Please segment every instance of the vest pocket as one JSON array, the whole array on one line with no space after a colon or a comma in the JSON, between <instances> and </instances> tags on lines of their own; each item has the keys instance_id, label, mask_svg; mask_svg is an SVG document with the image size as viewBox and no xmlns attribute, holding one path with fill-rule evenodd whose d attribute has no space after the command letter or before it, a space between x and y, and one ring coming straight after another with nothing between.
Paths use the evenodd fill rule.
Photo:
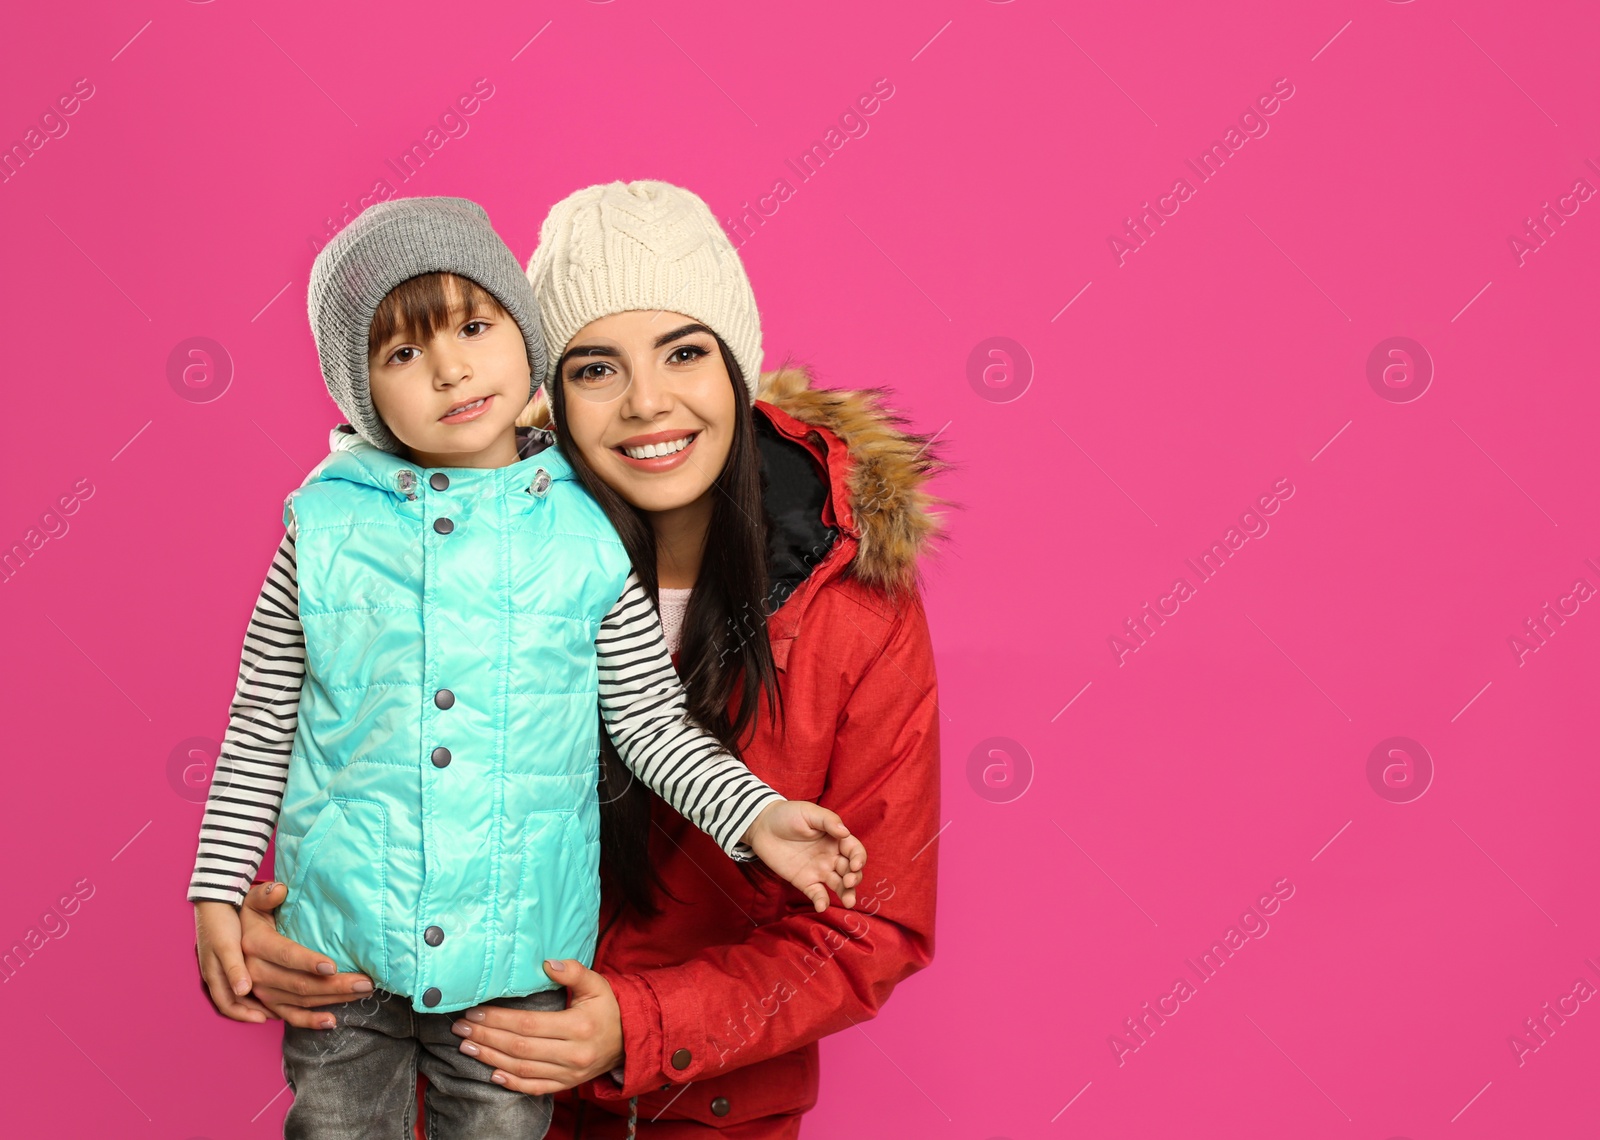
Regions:
<instances>
[{"instance_id":1,"label":"vest pocket","mask_svg":"<svg viewBox=\"0 0 1600 1140\"><path fill-rule=\"evenodd\" d=\"M288 882L289 897L279 916L280 931L286 936L334 959L341 969L368 973L377 985L389 976L384 936L387 895L387 820L384 806L372 801L335 797L324 806L299 845L295 867Z\"/></svg>"},{"instance_id":2,"label":"vest pocket","mask_svg":"<svg viewBox=\"0 0 1600 1140\"><path fill-rule=\"evenodd\" d=\"M280 911L280 920L290 919L299 909L300 888L305 879L309 866L314 859L317 851L335 821L342 816L342 810L338 801L328 800L318 811L309 830L298 841L293 869L286 881L289 895ZM283 845L280 836L279 845Z\"/></svg>"},{"instance_id":3,"label":"vest pocket","mask_svg":"<svg viewBox=\"0 0 1600 1140\"><path fill-rule=\"evenodd\" d=\"M587 965L592 962L598 922L598 842L587 838L577 812L570 810L543 810L530 813L524 824L515 934L513 938L509 992L522 994L556 985L542 969L545 959L576 959Z\"/></svg>"}]
</instances>

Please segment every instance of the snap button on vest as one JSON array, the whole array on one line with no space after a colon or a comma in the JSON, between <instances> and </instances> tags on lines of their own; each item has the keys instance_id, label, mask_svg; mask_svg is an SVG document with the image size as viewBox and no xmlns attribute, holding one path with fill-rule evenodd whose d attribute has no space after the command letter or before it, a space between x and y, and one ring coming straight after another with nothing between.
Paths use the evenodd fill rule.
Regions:
<instances>
[{"instance_id":1,"label":"snap button on vest","mask_svg":"<svg viewBox=\"0 0 1600 1140\"><path fill-rule=\"evenodd\" d=\"M442 999L442 994L439 988L435 987L429 987L422 996L423 1004L429 1007L436 1006ZM726 1109L723 1110L725 1115Z\"/></svg>"},{"instance_id":2,"label":"snap button on vest","mask_svg":"<svg viewBox=\"0 0 1600 1140\"><path fill-rule=\"evenodd\" d=\"M451 533L454 528L454 523L449 517L442 517L435 520L433 524L433 529L438 533L442 535Z\"/></svg>"},{"instance_id":3,"label":"snap button on vest","mask_svg":"<svg viewBox=\"0 0 1600 1140\"><path fill-rule=\"evenodd\" d=\"M430 476L429 482L431 487L435 490L440 491L446 490L449 485L449 479L443 472L437 472Z\"/></svg>"},{"instance_id":4,"label":"snap button on vest","mask_svg":"<svg viewBox=\"0 0 1600 1140\"><path fill-rule=\"evenodd\" d=\"M444 768L450 764L452 757L449 749L441 746L434 749L431 754L431 760L434 765L439 768Z\"/></svg>"},{"instance_id":5,"label":"snap button on vest","mask_svg":"<svg viewBox=\"0 0 1600 1140\"><path fill-rule=\"evenodd\" d=\"M552 481L548 472L542 467L536 470L535 478L530 488L535 496L542 497L547 493Z\"/></svg>"},{"instance_id":6,"label":"snap button on vest","mask_svg":"<svg viewBox=\"0 0 1600 1140\"><path fill-rule=\"evenodd\" d=\"M731 1110L731 1105L727 1097L720 1096L715 1098L711 1101L710 1108L712 1113L717 1116L726 1116Z\"/></svg>"},{"instance_id":7,"label":"snap button on vest","mask_svg":"<svg viewBox=\"0 0 1600 1140\"><path fill-rule=\"evenodd\" d=\"M444 939L444 933L441 927L434 925L427 927L424 933L424 939L427 945L436 947L441 944Z\"/></svg>"},{"instance_id":8,"label":"snap button on vest","mask_svg":"<svg viewBox=\"0 0 1600 1140\"><path fill-rule=\"evenodd\" d=\"M684 1070L691 1064L692 1058L691 1052L686 1048L679 1048L671 1055L671 1062L674 1068L678 1070Z\"/></svg>"},{"instance_id":9,"label":"snap button on vest","mask_svg":"<svg viewBox=\"0 0 1600 1140\"><path fill-rule=\"evenodd\" d=\"M438 708L443 710L451 708L455 702L455 697L452 691L446 688L438 690L434 696L434 702Z\"/></svg>"}]
</instances>

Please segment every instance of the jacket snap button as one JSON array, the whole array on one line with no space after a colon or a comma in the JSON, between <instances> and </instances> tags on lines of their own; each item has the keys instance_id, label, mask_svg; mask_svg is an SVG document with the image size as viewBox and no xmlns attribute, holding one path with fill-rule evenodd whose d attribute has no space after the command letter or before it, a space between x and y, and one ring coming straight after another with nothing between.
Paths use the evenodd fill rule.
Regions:
<instances>
[{"instance_id":1,"label":"jacket snap button","mask_svg":"<svg viewBox=\"0 0 1600 1140\"><path fill-rule=\"evenodd\" d=\"M435 925L431 925L424 931L424 939L427 945L435 947L441 944L444 939L444 932L441 927Z\"/></svg>"},{"instance_id":2,"label":"jacket snap button","mask_svg":"<svg viewBox=\"0 0 1600 1140\"><path fill-rule=\"evenodd\" d=\"M424 1005L430 1007L436 1006L442 999L442 993L440 989L436 987L429 987L422 996Z\"/></svg>"},{"instance_id":3,"label":"jacket snap button","mask_svg":"<svg viewBox=\"0 0 1600 1140\"><path fill-rule=\"evenodd\" d=\"M443 710L451 708L455 702L455 697L452 691L446 688L438 690L434 696L434 702L438 708Z\"/></svg>"},{"instance_id":4,"label":"jacket snap button","mask_svg":"<svg viewBox=\"0 0 1600 1140\"><path fill-rule=\"evenodd\" d=\"M534 494L539 497L543 497L547 492L551 483L551 478L548 472L542 468L538 468L531 488Z\"/></svg>"},{"instance_id":5,"label":"jacket snap button","mask_svg":"<svg viewBox=\"0 0 1600 1140\"><path fill-rule=\"evenodd\" d=\"M433 527L436 532L442 535L448 534L452 532L454 528L454 523L449 517L442 517L434 520Z\"/></svg>"},{"instance_id":6,"label":"jacket snap button","mask_svg":"<svg viewBox=\"0 0 1600 1140\"><path fill-rule=\"evenodd\" d=\"M449 479L443 472L436 472L430 476L429 482L431 487L437 491L443 491L447 489L449 485Z\"/></svg>"},{"instance_id":7,"label":"jacket snap button","mask_svg":"<svg viewBox=\"0 0 1600 1140\"><path fill-rule=\"evenodd\" d=\"M452 757L449 749L441 746L434 749L431 754L431 760L435 767L444 768L450 764Z\"/></svg>"},{"instance_id":8,"label":"jacket snap button","mask_svg":"<svg viewBox=\"0 0 1600 1140\"><path fill-rule=\"evenodd\" d=\"M674 1068L681 1071L689 1067L692 1060L691 1052L685 1048L679 1048L671 1055L671 1062Z\"/></svg>"},{"instance_id":9,"label":"jacket snap button","mask_svg":"<svg viewBox=\"0 0 1600 1140\"><path fill-rule=\"evenodd\" d=\"M715 1115L720 1117L728 1115L731 1109L730 1101L725 1097L719 1096L712 1100L710 1106L711 1112Z\"/></svg>"}]
</instances>

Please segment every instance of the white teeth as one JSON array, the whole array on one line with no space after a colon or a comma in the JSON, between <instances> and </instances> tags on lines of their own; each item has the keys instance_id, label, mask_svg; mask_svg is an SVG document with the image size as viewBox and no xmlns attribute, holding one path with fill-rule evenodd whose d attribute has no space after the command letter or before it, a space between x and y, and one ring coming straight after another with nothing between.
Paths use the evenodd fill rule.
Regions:
<instances>
[{"instance_id":1,"label":"white teeth","mask_svg":"<svg viewBox=\"0 0 1600 1140\"><path fill-rule=\"evenodd\" d=\"M447 416L453 416L477 407L483 404L486 398L481 398L472 402L453 409L447 413Z\"/></svg>"},{"instance_id":2,"label":"white teeth","mask_svg":"<svg viewBox=\"0 0 1600 1140\"><path fill-rule=\"evenodd\" d=\"M640 459L645 459L663 456L675 453L682 450L695 440L697 434L692 434L676 440L633 447L622 448L624 452L629 458Z\"/></svg>"}]
</instances>

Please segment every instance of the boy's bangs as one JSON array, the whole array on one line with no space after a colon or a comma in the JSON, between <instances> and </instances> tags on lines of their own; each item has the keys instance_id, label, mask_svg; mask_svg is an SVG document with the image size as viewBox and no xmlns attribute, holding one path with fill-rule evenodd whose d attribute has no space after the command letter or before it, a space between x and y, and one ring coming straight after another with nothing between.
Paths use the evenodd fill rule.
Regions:
<instances>
[{"instance_id":1,"label":"boy's bangs","mask_svg":"<svg viewBox=\"0 0 1600 1140\"><path fill-rule=\"evenodd\" d=\"M376 353L381 346L398 334L410 341L426 342L440 329L474 314L504 311L493 296L474 281L450 273L432 272L408 279L393 289L379 304L369 329L369 355Z\"/></svg>"}]
</instances>

